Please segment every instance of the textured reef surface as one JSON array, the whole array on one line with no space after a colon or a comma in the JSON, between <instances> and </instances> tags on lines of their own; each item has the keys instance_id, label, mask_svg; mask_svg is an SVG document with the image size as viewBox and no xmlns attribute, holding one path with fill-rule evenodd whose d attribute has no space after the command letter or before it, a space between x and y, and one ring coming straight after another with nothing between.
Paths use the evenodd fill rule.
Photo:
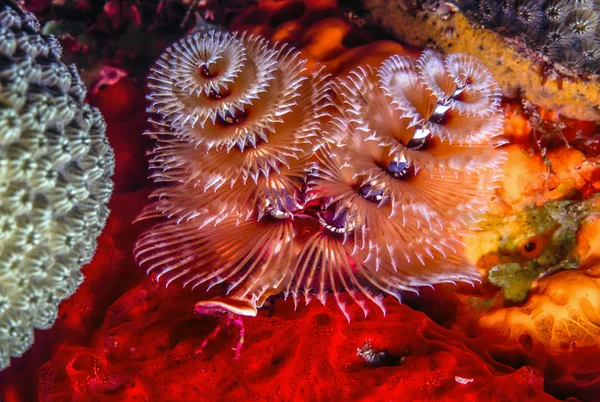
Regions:
<instances>
[{"instance_id":1,"label":"textured reef surface","mask_svg":"<svg viewBox=\"0 0 600 402\"><path fill-rule=\"evenodd\" d=\"M395 1L365 0L365 19L375 23L391 33L406 44L417 47L432 47L447 52L466 52L477 56L493 74L506 96L526 98L538 105L558 111L565 116L583 120L597 121L600 117L600 79L596 70L598 65L598 3L593 1L548 1L542 0L520 1L513 0L503 1L490 0L478 1L439 1L399 0ZM560 20L551 21L554 15Z\"/></svg>"},{"instance_id":2,"label":"textured reef surface","mask_svg":"<svg viewBox=\"0 0 600 402\"><path fill-rule=\"evenodd\" d=\"M569 68L588 73L598 74L600 70L600 50L599 45L600 31L598 14L600 4L597 0L571 1L558 0L544 1L507 1L485 0L481 1L465 0L458 0L454 2L466 15L484 25L502 32L509 37L519 37L531 47L537 49L552 61L562 64Z\"/></svg>"},{"instance_id":3,"label":"textured reef surface","mask_svg":"<svg viewBox=\"0 0 600 402\"><path fill-rule=\"evenodd\" d=\"M96 239L104 227L109 211L106 205L112 194L113 183L110 179L114 169L114 156L106 137L104 120L97 109L84 102L87 91L74 65L67 66L60 61L62 49L54 37L41 34L39 24L32 14L25 14L14 4L0 2L0 371L8 366L12 357L20 357L34 342L34 330L51 328L58 314L58 303L72 295L83 279L81 267L91 261L96 248Z\"/></svg>"},{"instance_id":4,"label":"textured reef surface","mask_svg":"<svg viewBox=\"0 0 600 402\"><path fill-rule=\"evenodd\" d=\"M225 287L191 290L176 280L167 287L137 264L133 250L139 236L152 230L153 222L132 223L150 204L148 197L158 189L149 177L147 152L156 146L156 139L141 133L157 129L148 122L147 75L152 64L171 44L189 31L213 30L214 23L298 48L309 72L320 62L331 76L342 79L359 66L374 70L395 53L416 58L427 53L406 47L368 23L360 10L325 0L244 2L199 2L181 28L190 2L166 1L158 9L143 2L78 2L53 5L40 0L28 4L42 22L43 31L55 33L64 47L64 59L83 67L82 77L90 89L86 100L103 114L115 160L114 193L107 207L111 210L92 261L82 269L85 279L76 292L60 304L56 323L48 330L36 331L33 347L0 373L1 401L75 401L366 400L544 400L595 401L600 393L600 203L600 137L598 123L592 119L579 120L559 113L575 104L563 99L555 109L507 97L496 107L504 115L501 151L505 158L494 194L481 219L469 223L469 234L464 236L465 258L483 283L438 284L402 294L402 305L391 295L379 300L386 314L374 306L367 317L348 292L339 291L339 302L330 296L325 303L284 300L281 294L263 298L253 317L242 317L243 332L220 315L197 315L195 303L224 295ZM244 336L240 359L233 359L240 336ZM477 11L464 17L477 22ZM346 306L344 315L337 304Z\"/></svg>"}]
</instances>

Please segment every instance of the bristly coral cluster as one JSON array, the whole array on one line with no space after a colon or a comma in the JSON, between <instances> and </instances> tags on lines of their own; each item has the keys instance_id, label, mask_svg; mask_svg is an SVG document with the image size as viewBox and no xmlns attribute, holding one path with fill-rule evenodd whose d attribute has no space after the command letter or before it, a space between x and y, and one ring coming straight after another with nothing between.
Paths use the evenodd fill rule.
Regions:
<instances>
[{"instance_id":1,"label":"bristly coral cluster","mask_svg":"<svg viewBox=\"0 0 600 402\"><path fill-rule=\"evenodd\" d=\"M596 0L484 0L480 1L468 0L455 0L454 2L468 15L487 26L495 28L506 35L522 37L533 49L539 51L551 60L582 71L596 74L600 73L600 1Z\"/></svg>"},{"instance_id":2,"label":"bristly coral cluster","mask_svg":"<svg viewBox=\"0 0 600 402\"><path fill-rule=\"evenodd\" d=\"M324 300L331 293L346 314L346 310L338 295L344 290L367 312L367 299L383 308L382 296L388 294L400 299L402 291L434 283L478 280L477 271L462 259L460 232L485 209L505 154L497 149L502 125L499 88L486 70L472 57L460 54L443 57L427 50L418 60L394 55L376 69L362 66L344 78L332 80L317 67L310 72L297 51L249 35L217 32L188 36L168 49L153 69L150 79L152 111L160 116L151 135L158 142L151 159L154 180L161 184L141 218L164 218L143 234L136 245L136 259L166 285L178 279L185 287L227 285L227 296L199 302L197 310L217 308L253 316L268 296L282 292L297 301Z\"/></svg>"},{"instance_id":3,"label":"bristly coral cluster","mask_svg":"<svg viewBox=\"0 0 600 402\"><path fill-rule=\"evenodd\" d=\"M48 329L55 321L59 302L71 295L83 279L80 266L89 262L95 251L97 237L103 228L108 215L106 204L112 193L111 177L114 167L114 157L105 135L105 124L98 110L84 103L86 90L74 66L67 66L60 61L61 49L54 37L39 34L38 23L32 15L24 13L16 6L2 2L0 6L0 369L7 367L11 357L19 357L33 344L33 329Z\"/></svg>"}]
</instances>

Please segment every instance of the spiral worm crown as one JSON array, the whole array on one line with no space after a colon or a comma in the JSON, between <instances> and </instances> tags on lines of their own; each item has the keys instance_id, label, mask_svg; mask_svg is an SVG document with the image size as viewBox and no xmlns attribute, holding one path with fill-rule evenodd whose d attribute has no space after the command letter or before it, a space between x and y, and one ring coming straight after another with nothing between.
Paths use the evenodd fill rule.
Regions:
<instances>
[{"instance_id":1,"label":"spiral worm crown","mask_svg":"<svg viewBox=\"0 0 600 402\"><path fill-rule=\"evenodd\" d=\"M246 215L258 205L261 213L275 205L287 209L285 199L295 199L300 185L296 178L303 175L308 163L307 156L318 140L320 119L328 102L328 77L320 71L308 73L299 53L281 45L269 46L264 39L249 35L212 32L204 35L191 35L168 49L158 62L149 80L154 91L149 97L156 102L152 107L163 119L156 125L158 130L148 133L159 140L151 161L156 181L177 183L181 185L158 190L154 195L159 201L147 214L176 214L181 220L202 213L208 221L218 220L232 213ZM220 91L221 95L213 97L214 91Z\"/></svg>"},{"instance_id":2,"label":"spiral worm crown","mask_svg":"<svg viewBox=\"0 0 600 402\"><path fill-rule=\"evenodd\" d=\"M362 66L343 79L331 80L319 68L309 73L298 52L246 34L211 33L186 37L163 54L150 78L154 90L152 110L161 116L151 134L158 142L151 163L156 181L167 183L154 193L155 201L140 217L164 219L141 236L136 247L136 259L165 284L178 280L188 287L226 285L227 296L199 302L197 307L223 309L252 316L268 296L282 292L296 301L316 298L323 302L332 294L347 315L339 296L344 290L368 313L367 299L383 308L382 296L388 294L400 299L402 292L433 283L478 280L477 272L462 259L460 234L485 211L505 156L499 149L502 120L498 111L500 96L496 83L476 60L466 55L441 56L427 50L418 60L393 55L377 69Z\"/></svg>"}]
</instances>

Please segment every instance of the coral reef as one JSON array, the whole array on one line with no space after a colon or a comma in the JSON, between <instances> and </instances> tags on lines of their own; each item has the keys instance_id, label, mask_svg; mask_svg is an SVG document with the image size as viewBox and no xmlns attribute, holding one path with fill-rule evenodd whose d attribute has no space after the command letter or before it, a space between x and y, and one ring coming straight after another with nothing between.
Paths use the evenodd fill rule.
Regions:
<instances>
[{"instance_id":1,"label":"coral reef","mask_svg":"<svg viewBox=\"0 0 600 402\"><path fill-rule=\"evenodd\" d=\"M386 301L387 317L376 314L366 320L348 323L331 300L327 305L301 306L295 312L290 304L278 299L273 307L246 321L246 345L240 361L222 357L232 345L225 337L220 336L202 356L195 355L194 350L203 337L209 333L213 323L199 320L189 312L190 295L161 294L150 282L124 293L107 311L106 320L97 333L91 346L64 346L38 371L39 399L49 401L72 400L135 400L170 401L195 400L210 401L231 400L299 401L309 399L321 401L334 399L378 401L389 397L418 400L435 394L448 400L485 400L497 398L504 400L532 399L546 401L555 400L544 392L541 373L526 366L516 370L495 362L488 357L482 358L470 348L471 339L460 337L434 323L423 314L391 300ZM372 366L357 355L357 350L369 337L374 348L387 349L389 363ZM360 306L349 304L349 315L362 317ZM344 301L350 301L346 294L341 296Z\"/></svg>"},{"instance_id":2,"label":"coral reef","mask_svg":"<svg viewBox=\"0 0 600 402\"><path fill-rule=\"evenodd\" d=\"M490 352L499 361L513 365L515 360L521 359L539 368L545 375L549 385L547 389L563 398L574 394L583 400L592 400L596 398L583 396L588 392L596 392L600 386L597 357L600 352L600 288L599 269L597 265L591 269L566 271L542 278L536 282L531 296L521 305L488 312L481 317L477 324L477 332L495 345Z\"/></svg>"},{"instance_id":3,"label":"coral reef","mask_svg":"<svg viewBox=\"0 0 600 402\"><path fill-rule=\"evenodd\" d=\"M600 74L600 2L596 0L582 1L548 0L511 1L489 0L480 1L466 0L458 0L453 2L469 17L510 37L522 38L529 47L539 52L554 63L558 63L570 69L587 73Z\"/></svg>"},{"instance_id":4,"label":"coral reef","mask_svg":"<svg viewBox=\"0 0 600 402\"><path fill-rule=\"evenodd\" d=\"M257 317L245 319L246 339L241 360L233 361L230 349L236 341L223 335L216 338L201 356L194 351L217 323L214 318L199 317L190 311L199 294L183 292L175 284L166 289L147 280L131 257L131 250L138 232L129 224L146 202L147 190L124 186L124 191L113 197L107 228L100 237L98 255L85 270L86 279L75 295L61 304L61 315L52 330L40 334L32 351L0 375L0 396L6 401L117 400L147 399L151 401L223 398L228 397L244 400L271 397L280 400L303 400L313 390L322 400L346 394L350 399L377 400L394 395L415 399L427 398L433 394L451 400L502 398L506 400L555 400L548 392L565 398L575 395L581 400L591 400L599 388L592 382L581 388L583 376L593 376L594 367L582 366L575 377L572 363L581 357L579 348L570 349L552 361L541 361L549 353L538 346L529 349L529 360L518 360L523 346L517 341L512 349L498 349L491 358L486 351L496 346L492 337L462 336L463 329L449 330L434 324L428 316L440 322L439 313L453 304L444 298L445 289L422 290L419 303L410 306L427 310L427 315L387 299L388 312L385 318L376 312L364 321L359 306L348 304L353 323L348 324L331 300L326 307L316 303L294 309L293 303L277 300L273 307L260 310ZM143 138L131 135L133 126L143 119L143 93L124 78L118 83L101 90L96 100L111 127L119 127L113 138L125 137L131 140L115 143L117 156L132 152ZM357 349L364 345L366 339L376 351L387 351L388 363L373 367L357 355ZM143 162L128 166L118 162L114 181L124 182L144 171ZM593 360L597 357L589 349L583 353ZM121 94L123 101L114 102L115 94ZM590 246L600 244L589 237ZM564 311L558 305L552 314ZM452 295L456 295L456 287L450 286ZM551 373L565 373L561 379ZM517 361L506 361L514 355ZM593 247L586 253L593 256Z\"/></svg>"},{"instance_id":5,"label":"coral reef","mask_svg":"<svg viewBox=\"0 0 600 402\"><path fill-rule=\"evenodd\" d=\"M60 61L61 48L53 37L40 34L38 23L32 14L23 13L14 3L1 2L0 7L0 370L8 366L12 357L21 356L33 343L33 329L48 329L57 318L58 304L73 293L82 280L81 266L90 262L96 248L96 239L105 224L109 211L106 205L112 193L111 177L114 167L114 155L106 139L104 121L98 110L83 103L86 92L74 66L67 66Z\"/></svg>"},{"instance_id":6,"label":"coral reef","mask_svg":"<svg viewBox=\"0 0 600 402\"><path fill-rule=\"evenodd\" d=\"M348 20L353 21L353 14L342 15L336 0L325 0L317 2L289 2L265 1L248 7L230 23L229 29L235 31L243 31L275 41L287 43L300 49L303 57L307 58L309 67L316 63L326 66L331 75L340 76L346 74L356 66L368 64L376 67L386 59L394 55L419 57L420 51L404 47L397 42L385 39L373 32L360 28L360 23L349 23Z\"/></svg>"},{"instance_id":7,"label":"coral reef","mask_svg":"<svg viewBox=\"0 0 600 402\"><path fill-rule=\"evenodd\" d=\"M197 303L199 309L217 307L252 316L269 296L282 291L297 303L301 295L307 303L315 297L323 303L331 293L346 314L338 295L345 289L367 314L367 299L382 308L383 293L401 299L401 291L432 283L477 280L479 274L462 259L460 231L487 208L504 155L497 147L502 120L498 110L500 95L494 80L474 58L459 54L443 57L427 51L417 60L404 56L392 56L377 69L362 68L335 83L334 110L329 111L329 82L317 64L309 74L299 53L246 34L210 33L190 35L168 49L157 63L150 78L150 110L160 115L160 130L149 133L158 143L152 158L153 180L170 184L153 193L155 200L140 218L167 218L142 235L135 251L138 261L167 286L178 279L191 288L227 284L227 296Z\"/></svg>"},{"instance_id":8,"label":"coral reef","mask_svg":"<svg viewBox=\"0 0 600 402\"><path fill-rule=\"evenodd\" d=\"M560 270L580 268L580 254L577 248L577 234L581 227L600 213L597 196L583 201L565 200L549 201L540 207L531 207L520 212L503 216L489 216L478 226L488 234L467 241L473 250L482 247L491 251L478 259L488 265L488 280L503 289L505 300L520 302L524 300L533 282L542 275L549 275Z\"/></svg>"},{"instance_id":9,"label":"coral reef","mask_svg":"<svg viewBox=\"0 0 600 402\"><path fill-rule=\"evenodd\" d=\"M490 284L443 284L418 288L419 294L403 293L403 306L388 296L382 300L387 312L384 318L378 310L363 319L364 312L345 291L339 296L352 320L349 324L333 300L297 306L276 296L266 301L255 317L237 317L245 326L245 341L240 360L232 360L237 335L222 325L231 317L195 315L194 302L225 294L227 288L217 285L210 290L182 288L183 281L172 281L167 289L146 276L133 259L132 249L139 234L155 222L130 223L147 204L147 194L165 185L147 182L147 163L143 147L152 148L152 137L140 135L144 130L161 131L146 124L144 95L146 90L138 73L150 65L136 64L134 73L123 65L125 74L106 81L89 94L89 103L100 108L107 122L107 134L116 156L115 193L110 202L111 213L92 262L83 268L85 279L74 295L60 304L57 321L51 329L38 332L33 347L0 373L0 399L12 402L30 401L201 400L328 400L342 397L349 400L441 399L448 400L596 400L600 391L598 314L600 308L597 267L600 262L600 222L598 214L586 217L592 196L600 190L597 124L570 119L505 98L499 108L505 115L503 138L510 141L500 183L485 219L494 224L462 239L494 240L465 244L466 255L485 278L496 262L479 258L502 245L502 257L521 266L531 260L544 269L552 268L552 259L571 261L577 255L581 267L521 282L529 295L520 303L504 301L502 289ZM322 64L341 82L362 71L375 71L392 55L410 56L415 62L422 53L383 39L380 31L362 28L361 16L331 0L263 0L252 4L230 23L228 28L297 46L309 70ZM136 3L124 0L122 19L133 18ZM65 13L57 17L77 21L78 13ZM161 52L166 43L158 43L146 53ZM565 250L551 238L566 238ZM531 239L537 243L534 251L524 250ZM209 345L198 355L198 347L211 337ZM323 123L323 138L334 133ZM331 139L320 151L337 146ZM56 10L65 10L72 2L62 6L54 4ZM211 338L216 328L223 328L219 336ZM339 116L336 121L348 120L353 115ZM114 39L129 34L115 31ZM368 113L362 124L372 124ZM80 52L67 46L64 52ZM173 139L171 133L158 139ZM255 189L253 178L246 180Z\"/></svg>"},{"instance_id":10,"label":"coral reef","mask_svg":"<svg viewBox=\"0 0 600 402\"><path fill-rule=\"evenodd\" d=\"M393 1L365 0L363 4L368 13L368 20L388 30L403 43L420 48L432 47L447 53L464 52L476 56L490 71L501 87L505 96L526 98L535 104L574 119L595 121L600 120L600 78L597 73L598 41L598 10L595 2L539 1L508 2L492 1L459 1L466 15L449 2L439 1L422 2L402 0ZM567 19L562 22L549 22L551 6L564 6L568 10L560 11L559 15ZM566 35L564 40L556 40L555 35ZM491 18L482 26L481 19ZM508 31L519 36L510 38ZM478 16L475 22L467 16ZM554 60L559 60L568 64L564 66ZM588 22L595 27L583 27ZM504 28L496 31L492 26ZM580 70L585 66L587 72Z\"/></svg>"},{"instance_id":11,"label":"coral reef","mask_svg":"<svg viewBox=\"0 0 600 402\"><path fill-rule=\"evenodd\" d=\"M56 36L65 50L64 62L76 64L84 81L89 88L98 77L98 73L107 68L116 68L139 79L147 74L148 66L158 58L166 46L187 32L180 24L187 9L180 1L172 0L161 2L147 2L112 0L102 1L68 1L36 0L25 2L28 9L40 16L43 34Z\"/></svg>"}]
</instances>

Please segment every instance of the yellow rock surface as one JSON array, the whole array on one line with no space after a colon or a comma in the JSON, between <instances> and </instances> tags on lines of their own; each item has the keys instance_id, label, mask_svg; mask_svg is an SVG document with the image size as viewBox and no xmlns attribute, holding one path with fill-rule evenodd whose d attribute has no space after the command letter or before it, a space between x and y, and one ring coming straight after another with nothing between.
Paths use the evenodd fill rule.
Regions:
<instances>
[{"instance_id":1,"label":"yellow rock surface","mask_svg":"<svg viewBox=\"0 0 600 402\"><path fill-rule=\"evenodd\" d=\"M506 96L522 96L539 106L553 110L567 117L584 120L600 120L600 77L596 75L582 76L567 76L565 71L561 74L554 72L543 78L542 73L540 56L492 31L473 24L460 12L438 11L416 12L403 10L398 0L365 0L365 7L371 12L371 21L385 28L405 44L421 48L434 47L446 53L457 52L465 52L475 55L492 73L502 88Z\"/></svg>"}]
</instances>

